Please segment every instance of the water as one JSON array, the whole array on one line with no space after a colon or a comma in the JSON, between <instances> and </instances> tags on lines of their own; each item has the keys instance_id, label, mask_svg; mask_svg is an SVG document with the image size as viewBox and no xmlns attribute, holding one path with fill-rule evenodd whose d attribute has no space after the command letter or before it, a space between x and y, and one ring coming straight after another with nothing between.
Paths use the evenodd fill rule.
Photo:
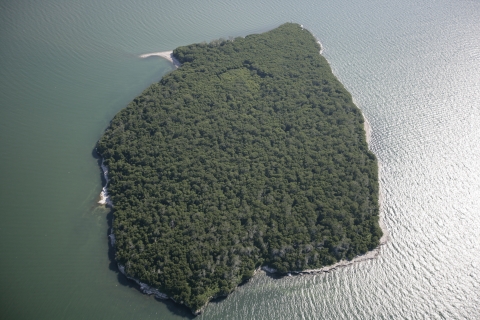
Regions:
<instances>
[{"instance_id":1,"label":"water","mask_svg":"<svg viewBox=\"0 0 480 320\"><path fill-rule=\"evenodd\" d=\"M149 85L174 68L169 63L158 58L139 59L139 54L168 50L185 44L266 31L288 21L301 23L319 37L325 48L323 53L368 119L373 129L371 147L381 162L382 215L390 234L390 240L381 250L379 258L323 275L274 279L261 274L226 299L211 304L199 319L394 319L401 318L480 319L480 164L480 4L479 0L333 1L245 1L233 4L227 1L200 0L195 2L139 0L131 1L58 1L4 0L0 5L0 319L182 319L188 317L188 311L169 302L160 302L143 294L116 272L109 258L107 211L95 205L101 186L101 174L92 150L112 116Z\"/></svg>"}]
</instances>

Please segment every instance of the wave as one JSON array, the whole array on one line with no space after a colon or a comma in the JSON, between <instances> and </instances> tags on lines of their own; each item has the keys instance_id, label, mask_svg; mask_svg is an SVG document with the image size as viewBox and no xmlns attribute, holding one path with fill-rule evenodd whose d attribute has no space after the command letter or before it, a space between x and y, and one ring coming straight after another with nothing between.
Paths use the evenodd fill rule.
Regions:
<instances>
[{"instance_id":1,"label":"wave","mask_svg":"<svg viewBox=\"0 0 480 320\"><path fill-rule=\"evenodd\" d=\"M105 164L104 166L104 161L102 158L102 162L101 166L104 176L106 183L102 190L100 194L100 199L98 202L99 204L104 205L108 207L113 207L113 204L110 197L108 193L108 189L107 188L109 180L108 179L108 168Z\"/></svg>"}]
</instances>

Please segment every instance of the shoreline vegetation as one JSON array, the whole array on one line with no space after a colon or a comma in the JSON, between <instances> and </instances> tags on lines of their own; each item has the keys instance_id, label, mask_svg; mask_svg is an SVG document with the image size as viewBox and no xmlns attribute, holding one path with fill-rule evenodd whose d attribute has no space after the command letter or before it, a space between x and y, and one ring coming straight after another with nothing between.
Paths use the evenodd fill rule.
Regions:
<instances>
[{"instance_id":1,"label":"shoreline vegetation","mask_svg":"<svg viewBox=\"0 0 480 320\"><path fill-rule=\"evenodd\" d=\"M320 41L298 24L285 24L269 32L226 41L220 40L145 55L139 57L159 56L172 62L177 69L146 90L115 117L97 147L106 181L101 200L112 207L114 218L110 238L120 272L137 283L143 292L184 304L196 315L202 312L211 299L230 294L239 284L247 281L260 270L282 275L322 273L376 257L388 236L379 212L378 162L368 147L372 130L360 110L355 106L350 95L332 73L329 64L322 55ZM147 149L138 149L144 143ZM208 94L215 87L213 96Z\"/></svg>"}]
</instances>

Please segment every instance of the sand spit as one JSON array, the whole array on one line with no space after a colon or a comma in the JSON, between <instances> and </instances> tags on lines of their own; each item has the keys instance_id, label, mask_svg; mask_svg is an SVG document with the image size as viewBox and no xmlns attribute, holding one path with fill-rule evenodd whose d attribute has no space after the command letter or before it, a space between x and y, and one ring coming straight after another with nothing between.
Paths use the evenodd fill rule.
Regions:
<instances>
[{"instance_id":1,"label":"sand spit","mask_svg":"<svg viewBox=\"0 0 480 320\"><path fill-rule=\"evenodd\" d=\"M181 64L173 55L173 51L164 51L162 52L158 52L143 54L138 57L142 58L146 58L154 56L158 56L165 59L169 61L177 68L181 66Z\"/></svg>"}]
</instances>

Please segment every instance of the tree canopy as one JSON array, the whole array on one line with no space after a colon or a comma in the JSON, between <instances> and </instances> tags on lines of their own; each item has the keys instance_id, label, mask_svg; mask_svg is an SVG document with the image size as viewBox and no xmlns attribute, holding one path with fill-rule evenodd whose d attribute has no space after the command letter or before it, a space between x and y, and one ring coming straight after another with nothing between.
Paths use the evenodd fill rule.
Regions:
<instances>
[{"instance_id":1,"label":"tree canopy","mask_svg":"<svg viewBox=\"0 0 480 320\"><path fill-rule=\"evenodd\" d=\"M109 192L113 201L116 260L125 267L126 274L154 287L197 312L213 297L228 294L240 283L250 278L259 266L268 266L280 272L317 268L360 255L377 246L382 233L378 223L378 170L375 156L368 150L361 111L353 104L351 96L333 74L327 60L319 54L320 46L310 32L295 24L287 23L267 33L178 47L173 54L182 64L180 68L164 76L160 82L152 85L116 115L96 147L109 169Z\"/></svg>"}]
</instances>

